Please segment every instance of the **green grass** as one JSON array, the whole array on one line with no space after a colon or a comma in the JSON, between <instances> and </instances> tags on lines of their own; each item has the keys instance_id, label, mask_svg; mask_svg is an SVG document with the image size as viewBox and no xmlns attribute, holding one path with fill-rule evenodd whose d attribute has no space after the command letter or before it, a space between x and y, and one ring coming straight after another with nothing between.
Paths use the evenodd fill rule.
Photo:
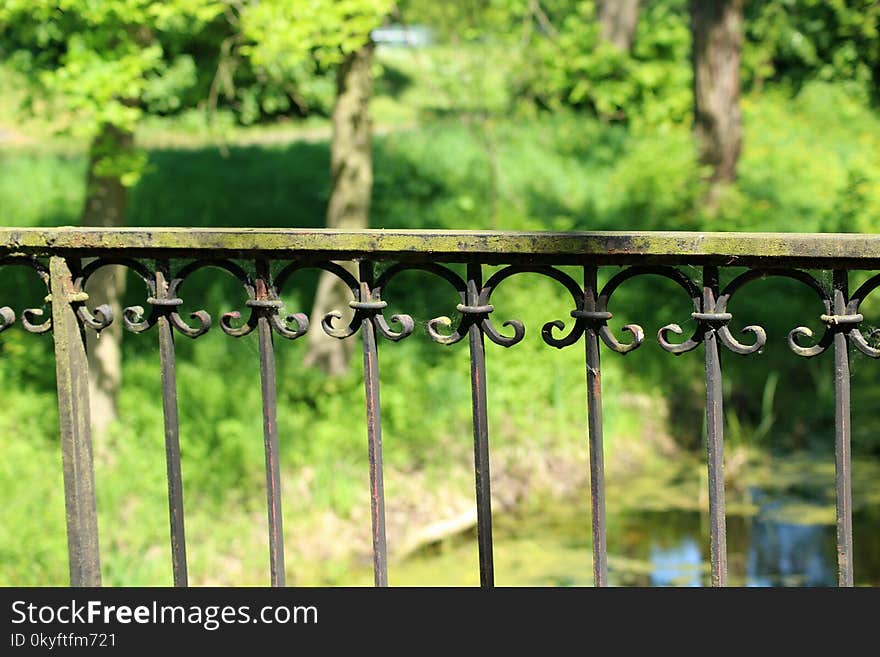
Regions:
<instances>
[{"instance_id":1,"label":"green grass","mask_svg":"<svg viewBox=\"0 0 880 657\"><path fill-rule=\"evenodd\" d=\"M374 105L378 122L404 126L375 138L374 227L582 230L623 229L877 230L880 219L880 121L875 112L848 101L832 87L811 87L795 100L774 92L745 99L746 139L739 180L716 215L699 211L699 171L686 125L648 134L573 114L497 119L467 126L448 112L432 106L430 92L406 85L413 72L401 71L395 96L380 94ZM255 335L236 342L218 331L196 341L178 340L182 452L192 579L197 583L262 584L266 578L262 435ZM140 226L321 226L329 191L329 150L324 125L229 130L219 148L207 127L185 128L192 118L146 125L140 139L149 149L150 168L129 195L128 222ZM361 373L356 358L350 375L333 381L301 367L305 344L278 340L278 391L289 581L299 583L345 583L352 553L369 550L369 527ZM394 309L413 314L418 333L401 344L381 346L383 423L389 501L404 509L416 490L436 496L437 505L470 499L470 400L466 343L448 348L431 343L423 333L429 318L454 314L455 300L443 286L413 274L386 291ZM569 317L571 300L551 281L529 276L508 281L493 298L496 319L521 318L528 328L526 341L509 350L488 346L490 423L496 472L521 472L533 486L551 486L538 455L551 454L586 470L583 354L578 346L557 352L540 342L540 325ZM67 566L50 338L25 335L15 327L0 338L0 378L4 383L4 406L0 413L0 507L0 584L64 584ZM97 471L104 576L109 584L170 584L159 380L154 333L124 339L124 385L120 402L121 420L98 450ZM754 301L738 300L737 315L767 325L772 339L761 362L725 359L729 413L736 416L736 441L744 442L767 414L760 392L769 373L810 384L811 394L782 383L775 395L775 418L764 444L794 448L827 443L831 407L830 362L795 360L782 341L787 330L821 311L785 282L755 285ZM674 360L652 343L625 359L609 354L603 360L607 458L611 472L630 473L658 460L670 446L698 447L702 424L701 351ZM0 223L17 227L77 224L84 193L85 157L75 144L43 142L0 150ZM627 320L641 322L649 335L668 321L689 322L688 301L662 283L634 284L615 299L615 331ZM215 315L244 306L244 292L216 272L203 272L185 284L186 309L205 308ZM868 421L878 378L862 359L855 359L856 448L877 450L876 426ZM7 306L39 306L44 295L22 272L3 271ZM309 310L316 276L307 272L284 294L289 309ZM126 300L143 305L144 291L131 280ZM493 148L498 174L493 187L487 143ZM766 308L790 308L772 317Z\"/></svg>"}]
</instances>

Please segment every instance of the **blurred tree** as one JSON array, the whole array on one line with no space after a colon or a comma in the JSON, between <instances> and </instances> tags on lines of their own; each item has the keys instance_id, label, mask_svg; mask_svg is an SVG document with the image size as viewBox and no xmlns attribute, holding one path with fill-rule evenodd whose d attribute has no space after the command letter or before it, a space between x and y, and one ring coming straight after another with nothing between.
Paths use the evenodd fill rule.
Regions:
<instances>
[{"instance_id":1,"label":"blurred tree","mask_svg":"<svg viewBox=\"0 0 880 657\"><path fill-rule=\"evenodd\" d=\"M337 67L337 96L332 115L331 172L331 193L327 209L326 224L327 228L360 229L368 227L373 176L372 165L372 132L369 103L372 92L372 73L373 44L367 38L357 49L346 54ZM317 366L333 376L346 372L353 341L332 339L322 331L316 330L308 333L309 349L304 363L309 366ZM322 271L312 312L312 321L315 327L330 310L339 310L344 313L341 322L350 321L351 314L348 308L350 290L335 276Z\"/></svg>"},{"instance_id":2,"label":"blurred tree","mask_svg":"<svg viewBox=\"0 0 880 657\"><path fill-rule=\"evenodd\" d=\"M111 325L99 334L91 331L86 332L90 380L90 400L92 424L98 437L104 435L108 426L117 416L117 400L122 377L121 350L122 329L121 314L121 298L125 290L125 267L110 266L99 269L91 278L88 285L90 307L107 304L111 307L115 319ZM133 132L128 128L104 122L91 142L87 173L86 194L82 215L82 226L109 228L123 226L125 222L127 186L122 180L125 175L134 176L138 174L137 168L126 171L105 167L105 158L116 158L135 155Z\"/></svg>"},{"instance_id":3,"label":"blurred tree","mask_svg":"<svg viewBox=\"0 0 880 657\"><path fill-rule=\"evenodd\" d=\"M249 43L242 48L254 64L269 72L293 69L305 62L314 61L321 67L334 69L336 76L336 97L332 114L331 173L332 183L326 218L327 228L355 229L368 227L372 184L371 121L369 113L369 101L372 91L373 44L370 37L371 31L380 25L393 7L393 0L318 0L291 2L287 0L264 0L247 6L241 15L243 32ZM309 350L304 364L319 367L329 374L338 375L346 371L353 342L333 339L319 329L308 333ZM347 287L331 274L322 272L311 315L312 324L318 326L325 315L332 310L342 310L343 316L338 322L348 322L352 315L348 308L349 293Z\"/></svg>"},{"instance_id":4,"label":"blurred tree","mask_svg":"<svg viewBox=\"0 0 880 657\"><path fill-rule=\"evenodd\" d=\"M243 124L276 114L324 111L335 103L325 84L338 72L337 99L333 112L333 185L326 223L331 227L360 227L367 226L371 183L370 128L367 107L370 91L371 48L368 36L390 10L391 0L242 1L212 0L108 0L98 3L85 0L8 0L0 6L0 56L25 73L32 86L25 108L31 113L52 117L57 130L90 139L87 191L82 217L84 225L110 227L124 225L127 189L136 182L148 163L146 154L135 146L134 131L145 114L169 114L199 105L211 111L223 106L231 109ZM121 322L116 321L97 338L89 336L93 425L99 435L116 416L116 399L121 378L120 346ZM109 303L118 319L125 278L119 267L102 268L89 282L90 305ZM345 367L347 342L332 341L314 349L312 360L335 372ZM320 316L337 305L337 300L322 291L314 310ZM323 337L321 330L309 335Z\"/></svg>"},{"instance_id":5,"label":"blurred tree","mask_svg":"<svg viewBox=\"0 0 880 657\"><path fill-rule=\"evenodd\" d=\"M712 168L709 200L711 205L720 186L735 181L742 140L742 118L739 104L740 86L740 59L743 36L743 0L690 0L694 103L694 131L698 141L701 161Z\"/></svg>"},{"instance_id":6,"label":"blurred tree","mask_svg":"<svg viewBox=\"0 0 880 657\"><path fill-rule=\"evenodd\" d=\"M604 41L612 43L620 49L629 53L631 49L637 26L640 0L597 0L597 18L601 27L601 36Z\"/></svg>"},{"instance_id":7,"label":"blurred tree","mask_svg":"<svg viewBox=\"0 0 880 657\"><path fill-rule=\"evenodd\" d=\"M145 0L108 0L99 3L82 0L7 0L0 5L0 54L27 75L32 87L25 106L31 113L51 116L57 129L90 139L86 196L82 214L83 225L108 227L119 226L125 222L126 189L135 183L146 165L146 155L134 147L133 132L140 118L157 105L167 108L180 107L185 90L195 84L196 71L190 46L195 36L224 13L225 4L217 0L172 0L162 3ZM89 358L91 377L92 420L99 436L116 416L116 398L121 378L119 300L125 281L119 267L101 269L89 284L90 306L109 302L118 320L97 339L90 333Z\"/></svg>"}]
</instances>

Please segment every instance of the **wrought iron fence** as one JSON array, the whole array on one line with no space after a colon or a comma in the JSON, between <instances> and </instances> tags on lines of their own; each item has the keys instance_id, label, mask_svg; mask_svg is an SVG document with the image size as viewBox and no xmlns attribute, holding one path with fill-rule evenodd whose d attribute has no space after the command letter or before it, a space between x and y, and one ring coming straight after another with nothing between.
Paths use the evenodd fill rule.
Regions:
<instances>
[{"instance_id":1,"label":"wrought iron fence","mask_svg":"<svg viewBox=\"0 0 880 657\"><path fill-rule=\"evenodd\" d=\"M706 419L711 581L716 587L727 584L721 349L747 356L760 350L768 338L762 326L746 325L747 342L740 342L730 331L732 297L749 282L770 276L798 280L818 297L825 332L817 338L804 326L792 328L787 341L794 354L807 358L834 349L837 551L840 586L853 586L850 427L850 355L853 349L875 359L880 352L871 342L877 330L862 334L861 303L880 283L880 274L872 276L851 295L848 288L850 270L880 270L880 235L713 233L527 233L458 231L398 231L127 229L0 229L0 264L29 267L46 286L52 316L37 308L21 310L20 323L29 333L54 333L71 586L100 586L101 580L90 424L85 332L105 330L115 319L109 306L89 307L85 284L99 268L118 264L133 271L146 285L145 305L124 308L121 319L126 329L138 334L157 327L161 370L173 578L176 586L188 585L173 332L195 339L208 331L214 321L203 309L181 318L182 286L190 275L208 266L225 270L245 287L249 317L227 312L219 320L220 329L233 337L258 332L265 452L271 584L285 585L273 337L295 340L311 329L306 313L282 313L281 291L297 272L310 268L331 272L351 290L353 318L346 324L337 310L324 317L319 330L341 340L361 332L371 493L373 564L376 586L387 585L378 337L397 342L413 334L414 322L408 314L385 315L384 289L397 274L416 269L446 280L458 298L459 322L440 316L427 322L428 337L448 346L468 338L470 358L480 579L483 587L494 585L485 340L509 348L523 339L526 327L517 319L507 319L500 330L493 321L492 294L504 280L521 273L541 274L558 282L571 296L570 322L555 320L542 325L542 339L558 349L584 342L594 578L596 586L607 585L600 346L623 355L645 343L644 329L634 323L624 326L629 341L620 341L609 328L613 295L629 278L661 276L676 283L692 302L695 332L678 343L672 337L684 333L678 324L667 324L656 335L662 349L678 355L703 346L705 354ZM0 333L17 321L14 310L0 306ZM747 268L721 288L719 270L731 267ZM597 274L601 267L616 271L600 289ZM703 267L699 281L678 267L683 265ZM559 267L566 265L583 268L580 282ZM505 265L483 281L486 265ZM466 262L466 276L445 265ZM830 287L814 270L832 271ZM356 262L356 269L344 267L339 262Z\"/></svg>"}]
</instances>

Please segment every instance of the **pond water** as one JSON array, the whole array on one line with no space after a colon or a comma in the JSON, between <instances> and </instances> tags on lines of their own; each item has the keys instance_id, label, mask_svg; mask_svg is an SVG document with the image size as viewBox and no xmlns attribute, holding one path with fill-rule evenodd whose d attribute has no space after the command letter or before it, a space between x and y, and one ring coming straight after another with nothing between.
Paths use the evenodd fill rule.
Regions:
<instances>
[{"instance_id":1,"label":"pond water","mask_svg":"<svg viewBox=\"0 0 880 657\"><path fill-rule=\"evenodd\" d=\"M751 486L743 492L748 505L736 504L728 515L729 584L737 586L835 586L837 581L836 528L834 524L833 488L783 490ZM609 500L608 523L609 579L611 586L703 586L709 584L708 518L705 511L674 508L656 510L632 509L615 511ZM504 586L592 586L592 563L589 513L586 492L573 501L542 504L516 515L496 515L494 522L496 584ZM470 534L445 541L390 567L389 576L392 585L479 585L475 534ZM857 506L853 516L855 584L880 587L880 502L875 497Z\"/></svg>"},{"instance_id":2,"label":"pond water","mask_svg":"<svg viewBox=\"0 0 880 657\"><path fill-rule=\"evenodd\" d=\"M828 524L798 524L778 520L775 515L779 502L768 501L755 516L728 516L728 551L730 584L741 586L836 586L837 580L836 527ZM624 560L618 569L610 568L611 583L645 586L704 586L709 584L709 550L706 517L700 513L671 511L630 515L624 520L629 542L619 546L629 558L644 561L646 568L628 568ZM857 584L880 586L879 564L876 551L880 536L880 514L859 513L854 518L854 560Z\"/></svg>"}]
</instances>

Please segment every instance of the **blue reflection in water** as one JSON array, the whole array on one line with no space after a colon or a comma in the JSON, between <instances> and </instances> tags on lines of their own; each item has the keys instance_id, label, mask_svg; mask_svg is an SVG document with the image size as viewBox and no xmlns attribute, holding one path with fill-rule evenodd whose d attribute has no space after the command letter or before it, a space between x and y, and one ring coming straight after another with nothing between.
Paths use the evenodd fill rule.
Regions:
<instances>
[{"instance_id":1,"label":"blue reflection in water","mask_svg":"<svg viewBox=\"0 0 880 657\"><path fill-rule=\"evenodd\" d=\"M656 543L652 544L650 551L650 560L652 565L651 580L651 585L663 587L674 586L685 586L696 587L701 586L701 573L702 559L699 542L690 537L684 537L680 544L670 547L665 547Z\"/></svg>"},{"instance_id":2,"label":"blue reflection in water","mask_svg":"<svg viewBox=\"0 0 880 657\"><path fill-rule=\"evenodd\" d=\"M835 584L835 566L829 558L826 547L828 535L833 529L824 525L792 524L773 521L766 516L783 506L780 501L768 501L760 505L760 511L751 527L747 560L746 582L747 586L831 586ZM755 498L764 499L760 491L755 491Z\"/></svg>"},{"instance_id":3,"label":"blue reflection in water","mask_svg":"<svg viewBox=\"0 0 880 657\"><path fill-rule=\"evenodd\" d=\"M836 565L834 561L834 527L825 525L791 524L775 520L783 502L766 497L761 491L753 491L755 501L759 503L759 513L741 528L747 533L747 548L742 560L745 572L735 573L731 567L731 576L738 575L746 586L833 586L836 582ZM677 540L653 541L650 547L649 558L652 569L650 580L652 586L700 586L708 583L704 578L708 559L702 554L699 527L693 527L693 532L683 531Z\"/></svg>"}]
</instances>

